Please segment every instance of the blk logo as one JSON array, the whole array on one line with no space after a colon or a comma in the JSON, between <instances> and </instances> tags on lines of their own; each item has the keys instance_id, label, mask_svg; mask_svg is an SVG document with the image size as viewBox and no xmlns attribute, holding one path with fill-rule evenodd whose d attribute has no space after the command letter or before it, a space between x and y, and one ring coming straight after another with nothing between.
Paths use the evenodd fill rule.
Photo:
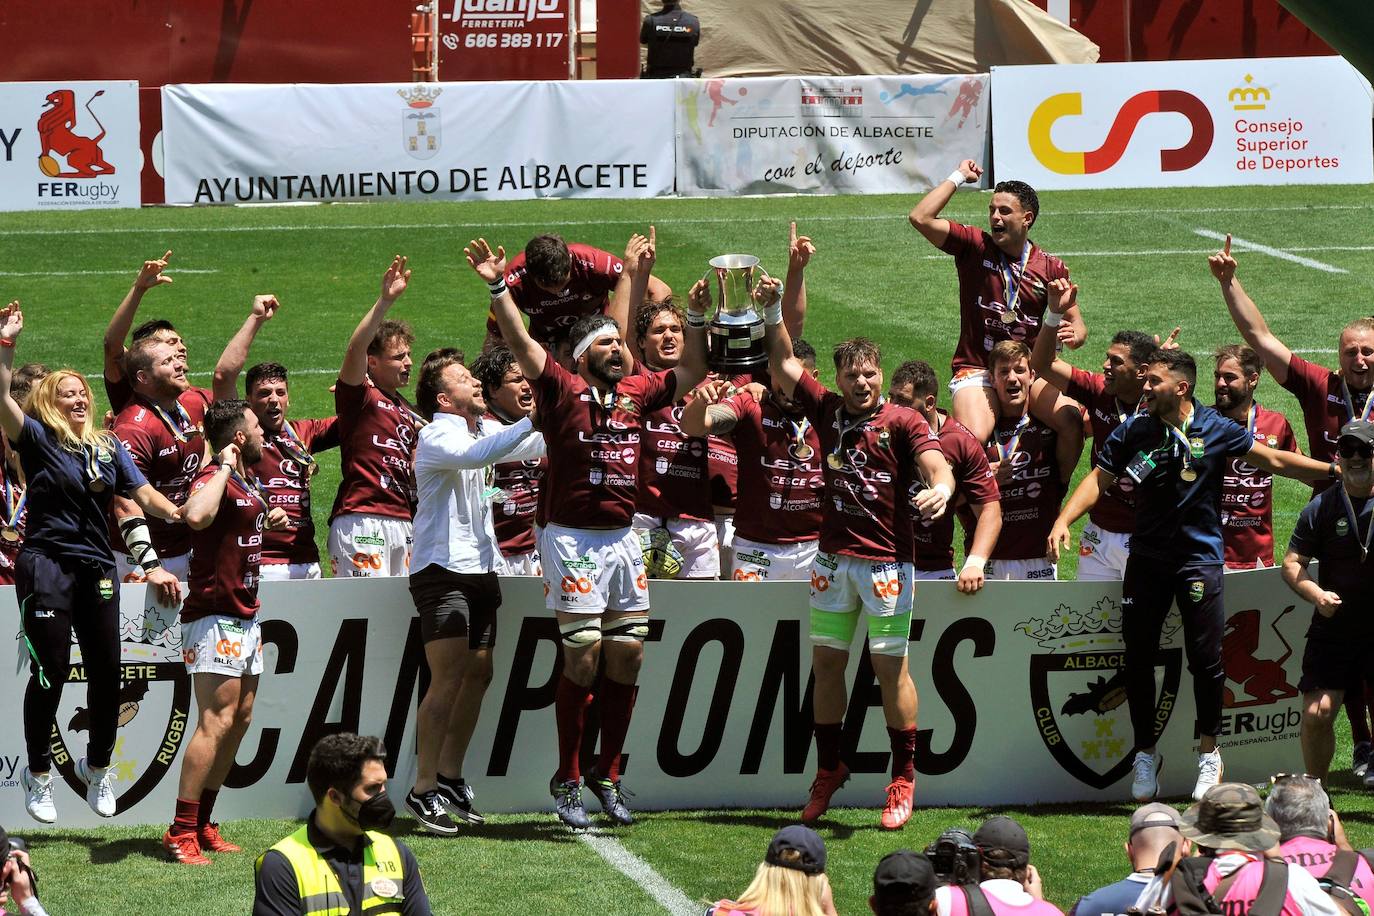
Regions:
<instances>
[{"instance_id":1,"label":"blk logo","mask_svg":"<svg viewBox=\"0 0 1374 916\"><path fill-rule=\"evenodd\" d=\"M1102 173L1113 167L1123 156L1140 121L1148 115L1166 113L1182 114L1191 125L1191 136L1182 146L1160 151L1160 170L1164 172L1184 171L1198 164L1210 150L1214 135L1214 123L1206 105L1196 96L1181 90L1150 90L1133 95L1119 109L1104 141L1097 149L1089 151L1067 151L1056 146L1052 138L1052 128L1062 118L1083 115L1083 94L1076 92L1057 94L1046 99L1033 111L1028 128L1028 140L1032 152L1045 167L1058 174L1073 175Z\"/></svg>"}]
</instances>

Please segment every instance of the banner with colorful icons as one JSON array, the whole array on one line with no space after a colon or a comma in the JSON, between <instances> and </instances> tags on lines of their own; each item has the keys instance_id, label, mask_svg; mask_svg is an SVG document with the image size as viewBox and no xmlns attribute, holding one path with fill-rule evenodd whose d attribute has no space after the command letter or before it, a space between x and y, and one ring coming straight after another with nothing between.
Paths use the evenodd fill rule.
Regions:
<instances>
[{"instance_id":1,"label":"banner with colorful icons","mask_svg":"<svg viewBox=\"0 0 1374 916\"><path fill-rule=\"evenodd\" d=\"M90 208L135 207L141 204L138 84L134 81L0 83L0 210L60 210Z\"/></svg>"},{"instance_id":2,"label":"banner with colorful icons","mask_svg":"<svg viewBox=\"0 0 1374 916\"><path fill-rule=\"evenodd\" d=\"M1371 150L1371 98L1369 84L1339 56L1264 59L995 67L992 73L993 138L998 179L1021 178L1039 189L1357 183L1374 181L1374 154Z\"/></svg>"},{"instance_id":3,"label":"banner with colorful icons","mask_svg":"<svg viewBox=\"0 0 1374 916\"><path fill-rule=\"evenodd\" d=\"M684 195L795 193L904 193L933 186L965 157L985 164L988 153L987 74L927 76L788 77L677 80L677 192Z\"/></svg>"}]
</instances>

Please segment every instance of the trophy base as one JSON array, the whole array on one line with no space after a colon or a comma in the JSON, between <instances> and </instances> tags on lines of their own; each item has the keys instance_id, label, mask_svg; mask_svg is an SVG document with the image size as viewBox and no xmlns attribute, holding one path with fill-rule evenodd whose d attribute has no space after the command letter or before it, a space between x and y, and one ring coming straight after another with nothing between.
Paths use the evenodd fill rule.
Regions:
<instances>
[{"instance_id":1,"label":"trophy base","mask_svg":"<svg viewBox=\"0 0 1374 916\"><path fill-rule=\"evenodd\" d=\"M755 369L767 367L768 361L763 333L763 322L756 318L754 322L746 324L728 324L713 322L708 333L708 363L713 370L723 374L741 374Z\"/></svg>"}]
</instances>

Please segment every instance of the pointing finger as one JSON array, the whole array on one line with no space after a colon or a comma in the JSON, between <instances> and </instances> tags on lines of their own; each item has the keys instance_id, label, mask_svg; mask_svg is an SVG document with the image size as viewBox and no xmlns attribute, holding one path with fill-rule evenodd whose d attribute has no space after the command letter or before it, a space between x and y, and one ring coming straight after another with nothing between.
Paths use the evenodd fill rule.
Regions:
<instances>
[{"instance_id":1,"label":"pointing finger","mask_svg":"<svg viewBox=\"0 0 1374 916\"><path fill-rule=\"evenodd\" d=\"M1230 233L1226 234L1223 252L1226 256L1230 257L1232 238Z\"/></svg>"},{"instance_id":2,"label":"pointing finger","mask_svg":"<svg viewBox=\"0 0 1374 916\"><path fill-rule=\"evenodd\" d=\"M797 225L795 221L790 222L789 241L789 246L794 248L798 240L797 231Z\"/></svg>"},{"instance_id":3,"label":"pointing finger","mask_svg":"<svg viewBox=\"0 0 1374 916\"><path fill-rule=\"evenodd\" d=\"M656 245L656 231L655 226L651 225L648 238L649 246L653 249Z\"/></svg>"}]
</instances>

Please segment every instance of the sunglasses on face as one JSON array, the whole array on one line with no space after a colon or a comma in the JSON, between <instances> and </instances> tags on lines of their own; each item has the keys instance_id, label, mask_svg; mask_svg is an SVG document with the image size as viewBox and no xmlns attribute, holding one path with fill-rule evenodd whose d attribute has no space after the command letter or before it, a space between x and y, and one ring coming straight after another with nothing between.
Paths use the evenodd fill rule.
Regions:
<instances>
[{"instance_id":1,"label":"sunglasses on face","mask_svg":"<svg viewBox=\"0 0 1374 916\"><path fill-rule=\"evenodd\" d=\"M1343 458L1352 458L1359 457L1368 460L1374 457L1374 448L1367 444L1345 441L1338 444L1337 452Z\"/></svg>"}]
</instances>

